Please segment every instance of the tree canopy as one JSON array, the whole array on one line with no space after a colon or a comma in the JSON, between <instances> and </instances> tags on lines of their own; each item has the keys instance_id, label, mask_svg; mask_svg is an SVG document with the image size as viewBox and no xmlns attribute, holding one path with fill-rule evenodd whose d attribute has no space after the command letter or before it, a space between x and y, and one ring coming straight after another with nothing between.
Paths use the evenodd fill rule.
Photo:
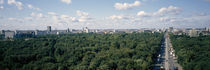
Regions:
<instances>
[{"instance_id":1,"label":"tree canopy","mask_svg":"<svg viewBox=\"0 0 210 70\"><path fill-rule=\"evenodd\" d=\"M171 33L171 37L170 35L172 41L173 47L174 47L176 52L175 52L178 56L178 62L183 66L184 70L210 70L210 38L209 34L208 36L190 37L185 35L177 36L179 35L172 35Z\"/></svg>"},{"instance_id":2,"label":"tree canopy","mask_svg":"<svg viewBox=\"0 0 210 70\"><path fill-rule=\"evenodd\" d=\"M159 48L163 34L157 33L136 33L128 34L124 33L114 34L106 34L82 33L80 34L55 35L50 35L40 36L36 38L33 38L29 40L20 39L16 39L13 41L0 41L0 69L10 69L15 70L13 69L32 70L40 70L38 69L45 70L145 70L152 69L152 65L154 64L156 56L158 51L159 53L160 48Z\"/></svg>"}]
</instances>

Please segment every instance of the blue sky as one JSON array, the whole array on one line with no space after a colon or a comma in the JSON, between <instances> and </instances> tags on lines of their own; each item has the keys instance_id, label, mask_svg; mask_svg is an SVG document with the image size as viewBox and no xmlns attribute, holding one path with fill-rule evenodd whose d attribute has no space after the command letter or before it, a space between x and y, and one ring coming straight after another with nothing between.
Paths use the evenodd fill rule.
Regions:
<instances>
[{"instance_id":1,"label":"blue sky","mask_svg":"<svg viewBox=\"0 0 210 70\"><path fill-rule=\"evenodd\" d=\"M184 28L193 28L210 27L210 0L0 0L0 30L5 30L9 29L11 30L42 29L40 30L46 29L46 26L51 26L55 29L68 29L66 28L75 29L80 29L83 27L87 27L93 29L128 29L151 28L165 28L169 27Z\"/></svg>"}]
</instances>

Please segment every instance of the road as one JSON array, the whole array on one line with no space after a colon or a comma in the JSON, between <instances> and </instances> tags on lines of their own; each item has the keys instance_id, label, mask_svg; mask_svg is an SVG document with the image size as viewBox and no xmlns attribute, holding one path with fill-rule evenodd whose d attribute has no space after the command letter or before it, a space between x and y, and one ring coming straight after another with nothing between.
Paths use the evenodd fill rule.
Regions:
<instances>
[{"instance_id":1,"label":"road","mask_svg":"<svg viewBox=\"0 0 210 70\"><path fill-rule=\"evenodd\" d=\"M163 39L165 40L163 42L162 40L161 50L159 55L158 56L157 61L153 69L154 70L182 70L182 67L178 64L176 59L178 58L175 56L175 52L172 46L169 36L168 32L166 32Z\"/></svg>"}]
</instances>

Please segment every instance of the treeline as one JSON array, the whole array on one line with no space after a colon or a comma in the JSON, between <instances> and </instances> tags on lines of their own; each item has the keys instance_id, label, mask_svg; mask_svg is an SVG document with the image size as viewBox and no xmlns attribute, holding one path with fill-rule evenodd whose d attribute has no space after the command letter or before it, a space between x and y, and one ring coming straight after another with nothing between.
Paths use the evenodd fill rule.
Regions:
<instances>
[{"instance_id":1,"label":"treeline","mask_svg":"<svg viewBox=\"0 0 210 70\"><path fill-rule=\"evenodd\" d=\"M190 37L185 35L177 36L179 35L171 35L173 34L170 35L172 42L172 43L176 53L177 56L178 54L178 62L182 65L184 70L210 70L210 38L209 34L208 36Z\"/></svg>"},{"instance_id":2,"label":"treeline","mask_svg":"<svg viewBox=\"0 0 210 70\"><path fill-rule=\"evenodd\" d=\"M159 47L161 43L161 41L163 34L157 33L136 33L128 34L124 33L118 34L97 34L91 33L87 34L79 34L57 35L50 35L42 36L28 40L22 39L16 39L13 41L0 41L0 69L3 70L7 69L12 70L68 70L145 70L152 69L152 67L155 62L156 57L160 49Z\"/></svg>"}]
</instances>

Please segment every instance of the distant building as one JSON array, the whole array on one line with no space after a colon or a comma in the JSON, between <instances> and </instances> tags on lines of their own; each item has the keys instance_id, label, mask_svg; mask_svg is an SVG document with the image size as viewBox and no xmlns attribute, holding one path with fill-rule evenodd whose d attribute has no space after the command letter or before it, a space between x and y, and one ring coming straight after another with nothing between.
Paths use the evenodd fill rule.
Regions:
<instances>
[{"instance_id":1,"label":"distant building","mask_svg":"<svg viewBox=\"0 0 210 70\"><path fill-rule=\"evenodd\" d=\"M50 32L51 32L51 26L47 26L47 31Z\"/></svg>"},{"instance_id":2,"label":"distant building","mask_svg":"<svg viewBox=\"0 0 210 70\"><path fill-rule=\"evenodd\" d=\"M27 37L31 37L35 36L35 34L34 30L15 30L15 37L18 38Z\"/></svg>"},{"instance_id":3,"label":"distant building","mask_svg":"<svg viewBox=\"0 0 210 70\"><path fill-rule=\"evenodd\" d=\"M57 35L61 34L65 34L69 33L68 30L54 30L49 34L57 34Z\"/></svg>"},{"instance_id":4,"label":"distant building","mask_svg":"<svg viewBox=\"0 0 210 70\"><path fill-rule=\"evenodd\" d=\"M139 34L140 33L144 32L144 30L138 30Z\"/></svg>"},{"instance_id":5,"label":"distant building","mask_svg":"<svg viewBox=\"0 0 210 70\"><path fill-rule=\"evenodd\" d=\"M191 37L195 37L199 36L198 31L195 29L191 29L193 30L189 30L189 36Z\"/></svg>"},{"instance_id":6,"label":"distant building","mask_svg":"<svg viewBox=\"0 0 210 70\"><path fill-rule=\"evenodd\" d=\"M201 34L204 35L210 35L210 32L208 31L202 31Z\"/></svg>"},{"instance_id":7,"label":"distant building","mask_svg":"<svg viewBox=\"0 0 210 70\"><path fill-rule=\"evenodd\" d=\"M38 30L35 30L35 35L38 35Z\"/></svg>"},{"instance_id":8,"label":"distant building","mask_svg":"<svg viewBox=\"0 0 210 70\"><path fill-rule=\"evenodd\" d=\"M113 33L117 32L115 31L117 30L113 29Z\"/></svg>"},{"instance_id":9,"label":"distant building","mask_svg":"<svg viewBox=\"0 0 210 70\"><path fill-rule=\"evenodd\" d=\"M155 32L162 33L162 30L160 29L156 29Z\"/></svg>"},{"instance_id":10,"label":"distant building","mask_svg":"<svg viewBox=\"0 0 210 70\"><path fill-rule=\"evenodd\" d=\"M88 27L84 27L86 28L83 28L83 30L85 33L89 33L89 31Z\"/></svg>"},{"instance_id":11,"label":"distant building","mask_svg":"<svg viewBox=\"0 0 210 70\"><path fill-rule=\"evenodd\" d=\"M210 28L205 27L205 31L206 31L210 32Z\"/></svg>"},{"instance_id":12,"label":"distant building","mask_svg":"<svg viewBox=\"0 0 210 70\"><path fill-rule=\"evenodd\" d=\"M69 28L68 27L67 32L71 32Z\"/></svg>"},{"instance_id":13,"label":"distant building","mask_svg":"<svg viewBox=\"0 0 210 70\"><path fill-rule=\"evenodd\" d=\"M70 29L70 32L76 31L74 29Z\"/></svg>"},{"instance_id":14,"label":"distant building","mask_svg":"<svg viewBox=\"0 0 210 70\"><path fill-rule=\"evenodd\" d=\"M174 27L173 29L173 27L169 27L169 32L173 32Z\"/></svg>"},{"instance_id":15,"label":"distant building","mask_svg":"<svg viewBox=\"0 0 210 70\"><path fill-rule=\"evenodd\" d=\"M4 34L4 30L2 30L1 29L0 34Z\"/></svg>"},{"instance_id":16,"label":"distant building","mask_svg":"<svg viewBox=\"0 0 210 70\"><path fill-rule=\"evenodd\" d=\"M35 30L35 36L40 35L46 35L47 33L47 31L43 31Z\"/></svg>"},{"instance_id":17,"label":"distant building","mask_svg":"<svg viewBox=\"0 0 210 70\"><path fill-rule=\"evenodd\" d=\"M13 31L5 31L4 35L5 33L5 38L14 38L15 36L15 32Z\"/></svg>"},{"instance_id":18,"label":"distant building","mask_svg":"<svg viewBox=\"0 0 210 70\"><path fill-rule=\"evenodd\" d=\"M97 29L93 32L98 33L99 31Z\"/></svg>"},{"instance_id":19,"label":"distant building","mask_svg":"<svg viewBox=\"0 0 210 70\"><path fill-rule=\"evenodd\" d=\"M51 26L47 26L47 29L45 30L17 30L13 31L7 30L2 30L1 29L0 34L2 34L3 38L13 38L17 37L15 38L27 37L31 37L41 35L54 34L58 35L62 34L79 33L92 33L105 34L122 33L129 33L140 32L138 33L143 32L147 32L151 33L160 32L158 33L169 31L167 32L171 32L176 35L189 35L191 37L196 37L200 35L210 35L210 29L208 28L199 28L195 29L189 28L184 28L182 29L170 27L168 29L162 28L164 29L149 29L145 28L139 29L88 29L88 27L83 27L85 28L77 30L75 29L68 29L70 28L63 30L55 30L57 29L53 30L52 31Z\"/></svg>"},{"instance_id":20,"label":"distant building","mask_svg":"<svg viewBox=\"0 0 210 70\"><path fill-rule=\"evenodd\" d=\"M179 35L186 34L182 31L184 30L174 29L172 33L175 35Z\"/></svg>"}]
</instances>

